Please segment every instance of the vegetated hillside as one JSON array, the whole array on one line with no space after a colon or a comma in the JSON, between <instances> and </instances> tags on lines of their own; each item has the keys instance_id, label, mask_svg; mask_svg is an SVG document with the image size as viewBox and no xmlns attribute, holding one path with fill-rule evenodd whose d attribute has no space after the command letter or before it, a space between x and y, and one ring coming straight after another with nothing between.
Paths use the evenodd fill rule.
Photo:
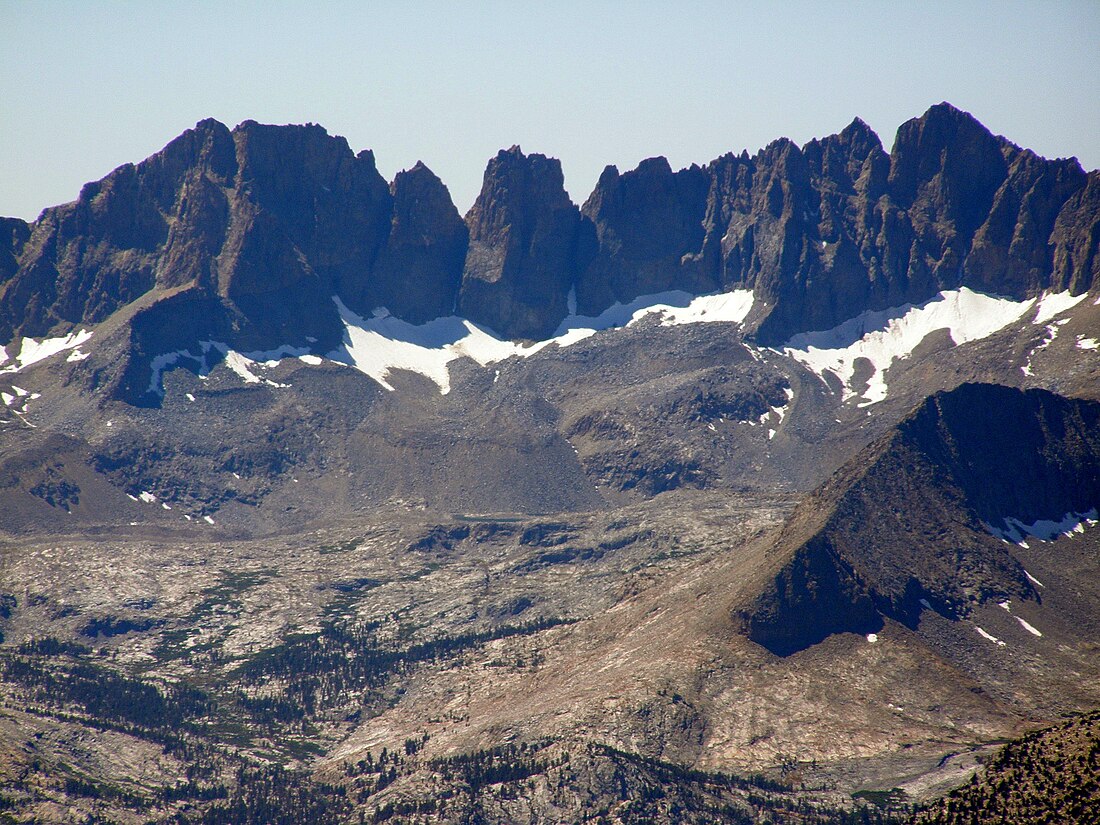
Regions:
<instances>
[{"instance_id":1,"label":"vegetated hillside","mask_svg":"<svg viewBox=\"0 0 1100 825\"><path fill-rule=\"evenodd\" d=\"M971 781L920 813L912 821L918 825L960 825L973 822L1025 825L1055 822L1071 825L1086 825L1100 821L1100 713L1093 712L1054 727L1032 733L1005 746L982 773L974 776Z\"/></svg>"}]
</instances>

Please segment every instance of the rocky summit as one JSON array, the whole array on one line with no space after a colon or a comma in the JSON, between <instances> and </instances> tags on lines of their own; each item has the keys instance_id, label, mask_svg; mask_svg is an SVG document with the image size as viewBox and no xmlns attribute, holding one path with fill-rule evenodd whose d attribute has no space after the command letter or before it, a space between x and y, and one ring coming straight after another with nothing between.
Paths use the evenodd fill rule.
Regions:
<instances>
[{"instance_id":1,"label":"rocky summit","mask_svg":"<svg viewBox=\"0 0 1100 825\"><path fill-rule=\"evenodd\" d=\"M625 172L609 165L581 206L569 198L559 160L511 146L489 160L481 193L465 218L424 162L385 181L372 155L314 125L201 122L144 162L123 166L33 222L0 220L0 821L74 823L779 823L1032 821L1056 795L1064 822L1096 821L1096 720L1100 691L1100 173L1020 148L945 102L901 126L889 153L863 120L801 147L785 139L676 171L659 156Z\"/></svg>"}]
</instances>

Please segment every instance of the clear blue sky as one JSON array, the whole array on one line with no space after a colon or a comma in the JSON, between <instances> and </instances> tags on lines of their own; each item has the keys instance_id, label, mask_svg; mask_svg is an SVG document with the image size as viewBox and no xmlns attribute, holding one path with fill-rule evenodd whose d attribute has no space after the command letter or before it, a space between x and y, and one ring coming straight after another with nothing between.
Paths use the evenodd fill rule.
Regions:
<instances>
[{"instance_id":1,"label":"clear blue sky","mask_svg":"<svg viewBox=\"0 0 1100 825\"><path fill-rule=\"evenodd\" d=\"M1100 166L1100 2L892 3L578 2L500 3L88 2L0 0L0 214L34 218L43 207L74 199L85 181L100 178L121 163L141 160L202 118L212 116L231 126L249 117L264 122L315 122L348 139L353 149L372 148L386 178L422 159L448 184L460 211L472 204L488 157L512 144L561 158L572 199L582 203L608 162L625 171L646 157L663 154L677 167L747 148L751 153L780 135L802 142L841 130L857 114L876 130L889 150L898 125L943 99L971 112L995 132L1049 157L1077 156L1088 170Z\"/></svg>"}]
</instances>

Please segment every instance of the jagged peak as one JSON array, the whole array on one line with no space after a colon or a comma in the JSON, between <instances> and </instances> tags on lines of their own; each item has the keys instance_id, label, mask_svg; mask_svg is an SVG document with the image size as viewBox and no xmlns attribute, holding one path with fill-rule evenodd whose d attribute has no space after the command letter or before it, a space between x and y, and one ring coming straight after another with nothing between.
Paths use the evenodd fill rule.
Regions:
<instances>
[{"instance_id":1,"label":"jagged peak","mask_svg":"<svg viewBox=\"0 0 1100 825\"><path fill-rule=\"evenodd\" d=\"M922 142L930 135L934 143L940 143L961 134L1002 141L1005 138L997 138L973 115L946 102L942 102L931 107L920 117L910 119L899 127L893 149L894 154L911 142Z\"/></svg>"},{"instance_id":2,"label":"jagged peak","mask_svg":"<svg viewBox=\"0 0 1100 825\"><path fill-rule=\"evenodd\" d=\"M869 142L880 148L882 147L881 140L878 135L867 123L857 116L838 134L841 138L850 143L859 140L865 142Z\"/></svg>"},{"instance_id":3,"label":"jagged peak","mask_svg":"<svg viewBox=\"0 0 1100 825\"><path fill-rule=\"evenodd\" d=\"M220 121L213 117L209 117L200 120L195 124L194 131L228 131L228 127Z\"/></svg>"},{"instance_id":4,"label":"jagged peak","mask_svg":"<svg viewBox=\"0 0 1100 825\"><path fill-rule=\"evenodd\" d=\"M439 177L421 160L417 160L415 164L410 168L399 171L395 176L393 183L396 183L399 179L405 181L435 181L442 183Z\"/></svg>"},{"instance_id":5,"label":"jagged peak","mask_svg":"<svg viewBox=\"0 0 1100 825\"><path fill-rule=\"evenodd\" d=\"M779 137L770 142L754 156L754 160L761 159L777 159L781 157L800 156L802 152L801 148L789 138L785 137Z\"/></svg>"},{"instance_id":6,"label":"jagged peak","mask_svg":"<svg viewBox=\"0 0 1100 825\"><path fill-rule=\"evenodd\" d=\"M656 174L661 175L672 175L673 171L669 162L665 156L655 156L642 160L631 174L648 175Z\"/></svg>"},{"instance_id":7,"label":"jagged peak","mask_svg":"<svg viewBox=\"0 0 1100 825\"><path fill-rule=\"evenodd\" d=\"M618 167L612 163L605 166L598 179L597 188L609 184L620 177L620 173Z\"/></svg>"},{"instance_id":8,"label":"jagged peak","mask_svg":"<svg viewBox=\"0 0 1100 825\"><path fill-rule=\"evenodd\" d=\"M309 132L329 136L327 129L322 125L311 122L300 124L273 124L261 123L253 119L246 119L240 123L231 131L235 132L266 131L271 132L280 131L288 133L301 132ZM330 136L343 140L339 136Z\"/></svg>"}]
</instances>

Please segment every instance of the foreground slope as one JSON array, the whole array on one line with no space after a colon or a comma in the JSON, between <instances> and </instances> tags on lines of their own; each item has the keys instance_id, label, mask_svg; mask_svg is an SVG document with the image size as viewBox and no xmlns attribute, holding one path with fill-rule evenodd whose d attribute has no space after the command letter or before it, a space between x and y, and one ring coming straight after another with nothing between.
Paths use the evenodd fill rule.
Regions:
<instances>
[{"instance_id":1,"label":"foreground slope","mask_svg":"<svg viewBox=\"0 0 1100 825\"><path fill-rule=\"evenodd\" d=\"M1094 822L1100 817L1100 757L1100 717L1093 713L1043 731L1034 733L1008 745L991 763L983 776L973 778L969 784L951 793L943 800L917 816L915 822L922 824L941 823L945 825L975 821L1012 823L1016 825L1055 821L1073 825Z\"/></svg>"},{"instance_id":2,"label":"foreground slope","mask_svg":"<svg viewBox=\"0 0 1100 825\"><path fill-rule=\"evenodd\" d=\"M288 812L312 799L333 822L373 815L405 821L573 821L600 809L622 821L738 820L766 810L778 821L847 816L855 791L901 788L905 799L924 799L966 779L983 753L1029 726L1097 705L1098 535L1083 518L1080 530L1007 544L981 518L1006 515L1038 532L1035 519L1086 505L1092 488L1066 482L1070 472L1094 479L1097 403L989 386L967 386L929 400L811 497L819 538L806 539L807 506L787 497L682 490L614 510L549 517L359 518L319 536L249 541L192 536L34 541L5 549L4 677L10 697L5 738L15 750L33 744L40 768L8 778L18 809L61 822L65 805L117 817L128 804L142 818L229 816L228 810L257 812L260 795L275 794ZM1028 498L1013 497L1010 484L993 500L966 482L975 460L1018 462L1030 454ZM954 413L1000 410L1017 440L1034 433L1033 451L994 456L983 448L990 434ZM863 600L874 624L830 626L831 636L810 639L784 593L822 616L847 616ZM924 532L921 498L944 505L945 541ZM946 576L934 552L962 549L964 578ZM827 564L802 564L806 545L828 539ZM146 749L167 746L155 772L133 772ZM896 566L908 566L913 584L892 600ZM875 480L913 492L902 508ZM774 638L799 639L798 650L766 648ZM769 635L760 637L746 617L766 618ZM261 767L265 761L308 770L303 774ZM844 570L858 573L847 590L835 585ZM858 522L841 518L855 506L866 510Z\"/></svg>"}]
</instances>

